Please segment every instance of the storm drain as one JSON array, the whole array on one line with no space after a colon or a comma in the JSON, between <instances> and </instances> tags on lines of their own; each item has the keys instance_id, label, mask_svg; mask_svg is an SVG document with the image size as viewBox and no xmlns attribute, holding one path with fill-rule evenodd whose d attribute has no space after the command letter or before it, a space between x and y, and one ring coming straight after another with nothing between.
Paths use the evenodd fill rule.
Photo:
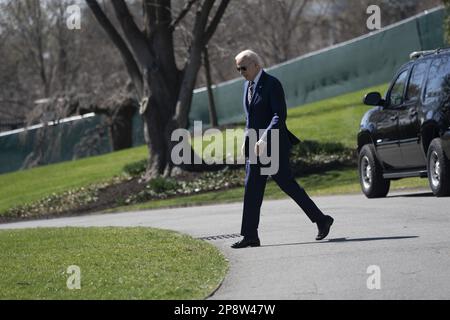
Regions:
<instances>
[{"instance_id":1,"label":"storm drain","mask_svg":"<svg viewBox=\"0 0 450 320\"><path fill-rule=\"evenodd\" d=\"M197 238L200 240L216 240L229 239L241 237L241 235L239 234L224 234L226 235L221 235L209 236Z\"/></svg>"}]
</instances>

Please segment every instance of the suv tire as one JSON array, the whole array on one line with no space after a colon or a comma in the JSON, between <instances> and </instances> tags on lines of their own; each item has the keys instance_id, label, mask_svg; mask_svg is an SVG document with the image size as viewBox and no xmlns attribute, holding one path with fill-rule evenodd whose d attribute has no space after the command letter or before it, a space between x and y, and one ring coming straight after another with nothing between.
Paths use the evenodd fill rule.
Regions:
<instances>
[{"instance_id":1,"label":"suv tire","mask_svg":"<svg viewBox=\"0 0 450 320\"><path fill-rule=\"evenodd\" d=\"M373 145L364 145L359 153L358 166L359 175L361 188L364 194L369 198L376 198L385 197L389 191L390 185L390 180L383 178L382 173L382 168L376 156L375 151Z\"/></svg>"},{"instance_id":2,"label":"suv tire","mask_svg":"<svg viewBox=\"0 0 450 320\"><path fill-rule=\"evenodd\" d=\"M444 196L448 196L450 193L450 162L444 152L442 146L442 142L440 138L436 138L432 140L432 141L428 149L427 156L427 169L429 184L432 191L434 195L439 197Z\"/></svg>"}]
</instances>

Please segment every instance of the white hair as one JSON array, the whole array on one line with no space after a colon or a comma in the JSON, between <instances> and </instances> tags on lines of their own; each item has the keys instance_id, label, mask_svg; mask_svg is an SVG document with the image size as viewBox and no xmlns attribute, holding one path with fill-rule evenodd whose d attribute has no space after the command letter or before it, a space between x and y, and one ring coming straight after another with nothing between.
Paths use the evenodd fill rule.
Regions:
<instances>
[{"instance_id":1,"label":"white hair","mask_svg":"<svg viewBox=\"0 0 450 320\"><path fill-rule=\"evenodd\" d=\"M236 61L245 58L247 58L261 67L262 67L262 60L260 56L258 54L251 50L245 50L241 52L235 57L235 59Z\"/></svg>"}]
</instances>

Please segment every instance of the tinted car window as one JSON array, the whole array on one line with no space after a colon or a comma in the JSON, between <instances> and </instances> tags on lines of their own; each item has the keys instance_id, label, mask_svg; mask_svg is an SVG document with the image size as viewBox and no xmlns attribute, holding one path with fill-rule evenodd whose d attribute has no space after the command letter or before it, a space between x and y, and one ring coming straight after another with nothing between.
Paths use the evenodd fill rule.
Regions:
<instances>
[{"instance_id":1,"label":"tinted car window","mask_svg":"<svg viewBox=\"0 0 450 320\"><path fill-rule=\"evenodd\" d=\"M403 95L407 77L407 70L405 70L398 76L391 90L389 99L390 105L391 106L396 106L402 103L403 101Z\"/></svg>"},{"instance_id":2,"label":"tinted car window","mask_svg":"<svg viewBox=\"0 0 450 320\"><path fill-rule=\"evenodd\" d=\"M406 99L407 100L416 100L420 98L420 94L422 90L422 85L423 81L427 68L428 61L422 61L414 66L411 75L407 90Z\"/></svg>"},{"instance_id":3,"label":"tinted car window","mask_svg":"<svg viewBox=\"0 0 450 320\"><path fill-rule=\"evenodd\" d=\"M443 57L434 60L431 64L426 86L425 103L429 103L438 101L442 93L448 92L449 88L450 61L450 57Z\"/></svg>"}]
</instances>

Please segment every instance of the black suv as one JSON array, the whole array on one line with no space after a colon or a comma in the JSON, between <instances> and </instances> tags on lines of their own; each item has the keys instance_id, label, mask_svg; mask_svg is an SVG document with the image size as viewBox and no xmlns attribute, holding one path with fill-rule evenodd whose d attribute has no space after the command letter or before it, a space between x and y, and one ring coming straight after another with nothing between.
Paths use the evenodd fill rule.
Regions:
<instances>
[{"instance_id":1,"label":"black suv","mask_svg":"<svg viewBox=\"0 0 450 320\"><path fill-rule=\"evenodd\" d=\"M410 56L411 60L402 66L396 74L384 98L377 92L368 93L364 98L364 103L375 107L370 110L363 116L357 138L359 158L358 165L361 189L368 198L384 197L388 194L391 180L409 177L428 177L430 187L436 196L450 195L450 49L438 49L431 51L414 52Z\"/></svg>"}]
</instances>

